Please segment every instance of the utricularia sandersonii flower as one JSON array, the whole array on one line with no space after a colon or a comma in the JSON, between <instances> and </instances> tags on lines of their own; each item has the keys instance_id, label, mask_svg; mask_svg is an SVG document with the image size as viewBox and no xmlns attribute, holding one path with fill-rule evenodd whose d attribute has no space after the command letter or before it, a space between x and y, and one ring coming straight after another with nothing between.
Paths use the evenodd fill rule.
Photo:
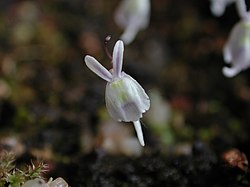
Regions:
<instances>
[{"instance_id":1,"label":"utricularia sandersonii flower","mask_svg":"<svg viewBox=\"0 0 250 187\"><path fill-rule=\"evenodd\" d=\"M124 44L128 44L132 42L139 31L146 28L148 26L150 17L150 0L123 0L119 6L115 13L115 20L116 22L124 31L120 38L126 43Z\"/></svg>"},{"instance_id":2,"label":"utricularia sandersonii flower","mask_svg":"<svg viewBox=\"0 0 250 187\"><path fill-rule=\"evenodd\" d=\"M241 21L235 25L233 29L230 34L229 40L225 44L223 53L224 57L224 61L229 64L231 64L231 67L224 67L222 71L224 75L228 77L232 77L236 75L241 71L247 69L250 65L250 14L246 9L245 0L237 0L236 3L238 10L239 16L241 17Z\"/></svg>"},{"instance_id":3,"label":"utricularia sandersonii flower","mask_svg":"<svg viewBox=\"0 0 250 187\"><path fill-rule=\"evenodd\" d=\"M149 109L150 105L150 101L148 96L138 82L130 76L124 72L122 70L124 47L124 43L120 40L116 42L113 52L112 60L113 68L109 71L105 68L93 57L89 55L85 56L85 62L88 68L96 74L103 79L107 81L105 97L107 110L112 118L118 121L133 122L140 144L143 146L145 145L142 131L141 127L140 118L142 118L142 114Z\"/></svg>"}]
</instances>

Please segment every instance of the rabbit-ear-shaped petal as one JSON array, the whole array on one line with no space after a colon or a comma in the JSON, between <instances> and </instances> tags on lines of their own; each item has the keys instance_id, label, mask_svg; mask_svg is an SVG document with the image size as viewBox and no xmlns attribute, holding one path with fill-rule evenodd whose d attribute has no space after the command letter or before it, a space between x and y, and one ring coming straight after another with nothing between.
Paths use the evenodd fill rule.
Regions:
<instances>
[{"instance_id":1,"label":"rabbit-ear-shaped petal","mask_svg":"<svg viewBox=\"0 0 250 187\"><path fill-rule=\"evenodd\" d=\"M113 77L121 78L121 73L123 61L124 45L122 41L120 40L118 40L115 45L114 47L113 54L113 61L112 59L113 65Z\"/></svg>"},{"instance_id":2,"label":"rabbit-ear-shaped petal","mask_svg":"<svg viewBox=\"0 0 250 187\"><path fill-rule=\"evenodd\" d=\"M93 57L88 55L86 55L84 59L87 66L87 67L100 77L105 80L109 82L112 80L112 74L104 67Z\"/></svg>"}]
</instances>

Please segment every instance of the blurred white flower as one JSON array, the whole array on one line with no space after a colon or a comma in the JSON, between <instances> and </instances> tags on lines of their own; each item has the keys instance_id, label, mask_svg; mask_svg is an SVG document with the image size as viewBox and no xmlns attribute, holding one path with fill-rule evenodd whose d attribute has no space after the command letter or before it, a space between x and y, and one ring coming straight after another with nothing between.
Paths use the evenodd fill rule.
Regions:
<instances>
[{"instance_id":1,"label":"blurred white flower","mask_svg":"<svg viewBox=\"0 0 250 187\"><path fill-rule=\"evenodd\" d=\"M223 15L224 12L227 5L235 1L236 0L210 0L211 2L210 8L212 13L216 16L218 16L218 17Z\"/></svg>"},{"instance_id":2,"label":"blurred white flower","mask_svg":"<svg viewBox=\"0 0 250 187\"><path fill-rule=\"evenodd\" d=\"M227 42L224 47L224 61L227 63L231 64L231 67L224 67L222 71L224 75L228 77L232 77L236 75L241 71L247 69L250 65L250 12L247 11L247 8L245 0L237 0L236 3L237 11L241 19L241 21L235 25L233 29L230 34L229 40Z\"/></svg>"},{"instance_id":3,"label":"blurred white flower","mask_svg":"<svg viewBox=\"0 0 250 187\"><path fill-rule=\"evenodd\" d=\"M85 62L88 68L100 77L108 82L106 86L106 91L105 96L106 104L108 111L112 118L118 121L133 122L140 143L144 147L144 142L143 135L140 122L140 117L141 119L143 113L149 109L150 105L150 101L148 96L138 82L130 76L124 72L123 73L122 69L124 46L123 42L120 40L115 43L112 59L113 69L109 71L105 68L93 57L89 55L85 56Z\"/></svg>"},{"instance_id":4,"label":"blurred white flower","mask_svg":"<svg viewBox=\"0 0 250 187\"><path fill-rule=\"evenodd\" d=\"M67 183L63 178L59 177L54 180L51 177L50 179L47 183L42 179L41 178L37 178L30 180L29 180L22 185L22 187L68 187L68 184Z\"/></svg>"},{"instance_id":5,"label":"blurred white flower","mask_svg":"<svg viewBox=\"0 0 250 187\"><path fill-rule=\"evenodd\" d=\"M36 178L36 179L29 180L22 185L22 187L49 187L44 180L40 178Z\"/></svg>"},{"instance_id":6,"label":"blurred white flower","mask_svg":"<svg viewBox=\"0 0 250 187\"><path fill-rule=\"evenodd\" d=\"M120 125L118 124L119 122L109 119L101 122L98 126L98 133L97 146L100 146L102 150L110 154L116 155L120 155L120 154L128 156L139 156L142 154L143 150L142 146L141 146L136 137L134 137L132 129L131 129L126 125Z\"/></svg>"},{"instance_id":7,"label":"blurred white flower","mask_svg":"<svg viewBox=\"0 0 250 187\"><path fill-rule=\"evenodd\" d=\"M132 42L139 31L146 28L148 26L150 17L150 0L123 0L119 6L115 13L115 20L116 22L124 31L120 38L126 43L124 44L128 44Z\"/></svg>"},{"instance_id":8,"label":"blurred white flower","mask_svg":"<svg viewBox=\"0 0 250 187\"><path fill-rule=\"evenodd\" d=\"M236 8L238 14L241 19L241 21L234 26L230 34L229 38L224 47L223 51L224 61L232 66L229 67L227 66L222 69L223 74L227 77L232 77L236 75L241 71L247 69L250 65L250 13L247 9L247 6L245 0L210 0L211 2L211 7L210 7L213 14L217 16L221 16L224 12L226 7L229 3L235 2Z\"/></svg>"},{"instance_id":9,"label":"blurred white flower","mask_svg":"<svg viewBox=\"0 0 250 187\"><path fill-rule=\"evenodd\" d=\"M229 64L231 64L231 67L224 67L222 71L224 75L228 77L232 77L239 73L241 71L249 67L250 65L250 22L246 21L247 20L242 20L234 26L233 30L231 31L229 39L226 44L225 44L223 53L224 57L224 61Z\"/></svg>"},{"instance_id":10,"label":"blurred white flower","mask_svg":"<svg viewBox=\"0 0 250 187\"><path fill-rule=\"evenodd\" d=\"M67 183L63 178L59 177L54 180L51 178L47 184L50 186L48 187L68 187L68 184Z\"/></svg>"}]
</instances>

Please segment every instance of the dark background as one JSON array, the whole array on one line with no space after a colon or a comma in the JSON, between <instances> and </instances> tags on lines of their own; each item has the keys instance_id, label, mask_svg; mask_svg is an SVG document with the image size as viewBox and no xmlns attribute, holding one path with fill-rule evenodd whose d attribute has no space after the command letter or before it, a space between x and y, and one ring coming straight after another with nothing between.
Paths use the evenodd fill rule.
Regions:
<instances>
[{"instance_id":1,"label":"dark background","mask_svg":"<svg viewBox=\"0 0 250 187\"><path fill-rule=\"evenodd\" d=\"M223 16L218 18L211 14L208 0L152 0L150 24L146 30L140 31L133 43L125 47L123 70L137 80L151 97L152 106L142 119L146 145L143 149L137 141L132 124L116 123L107 114L104 97L105 82L93 74L84 64L83 59L86 54L93 56L101 62L106 68L112 68L103 48L103 41L108 34L113 36L108 47L111 52L122 31L114 22L114 12L120 1L88 0L58 0L16 1L0 1L0 135L1 151L5 149L15 152L17 159L17 165L23 165L37 158L49 164L50 169L46 177L62 177L72 186L163 186L200 187L204 186L225 187L249 186L249 170L240 168L241 160L233 165L222 159L222 155L227 151L236 148L249 157L250 99L250 82L249 69L230 79L222 76L223 59L222 50L232 28L239 20L234 4L228 6Z\"/></svg>"}]
</instances>

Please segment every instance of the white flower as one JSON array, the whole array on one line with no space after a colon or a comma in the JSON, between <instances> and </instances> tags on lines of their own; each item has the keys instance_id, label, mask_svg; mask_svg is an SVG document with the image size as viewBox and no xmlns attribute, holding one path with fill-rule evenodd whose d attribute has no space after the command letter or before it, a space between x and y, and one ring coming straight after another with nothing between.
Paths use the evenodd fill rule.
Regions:
<instances>
[{"instance_id":1,"label":"white flower","mask_svg":"<svg viewBox=\"0 0 250 187\"><path fill-rule=\"evenodd\" d=\"M225 44L223 53L224 57L224 61L229 64L231 64L231 67L224 67L222 71L224 75L228 77L232 77L239 73L241 71L249 67L250 65L250 22L245 20L242 20L242 21L235 25L226 44Z\"/></svg>"},{"instance_id":2,"label":"white flower","mask_svg":"<svg viewBox=\"0 0 250 187\"><path fill-rule=\"evenodd\" d=\"M124 33L122 34L121 39L122 40L127 44L128 44L132 42L139 31L146 28L148 26L150 17L150 0L123 0L119 6L115 13L115 20L116 22L120 27L124 29Z\"/></svg>"},{"instance_id":3,"label":"white flower","mask_svg":"<svg viewBox=\"0 0 250 187\"><path fill-rule=\"evenodd\" d=\"M89 56L90 55L85 56L85 62L89 69L96 73L100 77L108 82L106 86L106 91L105 95L106 105L109 113L112 118L118 121L133 122L140 143L144 147L144 142L143 135L140 122L140 117L141 119L143 113L149 109L150 105L150 101L148 96L138 82L130 76L124 72L123 73L122 69L124 46L123 42L120 40L115 43L112 59L113 69L109 71L105 68L93 57Z\"/></svg>"},{"instance_id":4,"label":"white flower","mask_svg":"<svg viewBox=\"0 0 250 187\"><path fill-rule=\"evenodd\" d=\"M68 187L68 184L67 183L63 178L59 177L58 178L57 177L54 181L51 177L47 184L50 186L48 187Z\"/></svg>"},{"instance_id":5,"label":"white flower","mask_svg":"<svg viewBox=\"0 0 250 187\"><path fill-rule=\"evenodd\" d=\"M220 17L218 16L222 16L224 12L227 5L235 1L236 0L209 0L211 1L211 5L210 7L211 11L214 15Z\"/></svg>"},{"instance_id":6,"label":"white flower","mask_svg":"<svg viewBox=\"0 0 250 187\"><path fill-rule=\"evenodd\" d=\"M39 178L34 178L36 179L29 180L22 185L22 187L68 187L68 185L65 180L60 177L54 180L51 177L50 179L47 184L43 179Z\"/></svg>"},{"instance_id":7,"label":"white flower","mask_svg":"<svg viewBox=\"0 0 250 187\"><path fill-rule=\"evenodd\" d=\"M22 185L22 187L49 187L45 182L44 180L40 178L35 178L37 179L29 180Z\"/></svg>"}]
</instances>

